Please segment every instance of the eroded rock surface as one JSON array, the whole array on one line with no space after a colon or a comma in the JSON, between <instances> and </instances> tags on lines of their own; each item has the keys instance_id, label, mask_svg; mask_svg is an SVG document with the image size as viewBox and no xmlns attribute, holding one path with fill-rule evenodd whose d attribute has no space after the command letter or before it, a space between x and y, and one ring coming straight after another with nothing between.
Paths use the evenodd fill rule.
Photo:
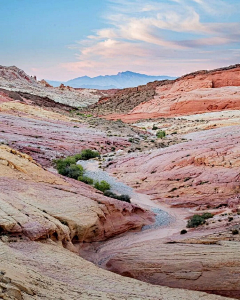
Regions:
<instances>
[{"instance_id":1,"label":"eroded rock surface","mask_svg":"<svg viewBox=\"0 0 240 300\"><path fill-rule=\"evenodd\" d=\"M23 238L27 237L31 240L35 240L51 238L52 240L60 242L68 248L73 249L72 243L97 240L103 240L110 237L133 228L141 227L146 223L151 223L153 220L153 214L133 205L105 197L94 189L86 184L73 180L66 180L43 169L28 156L5 146L0 146L0 200L1 204L0 217L0 228L2 234L8 234L19 235Z\"/></svg>"},{"instance_id":2,"label":"eroded rock surface","mask_svg":"<svg viewBox=\"0 0 240 300\"><path fill-rule=\"evenodd\" d=\"M59 300L74 299L89 299L134 300L139 299L156 300L160 299L165 300L223 300L228 298L203 293L157 286L120 276L110 272L100 269L71 252L52 243L28 242L19 242L3 244L0 240L0 261L1 265L0 270L0 296L4 299L26 300L39 299Z\"/></svg>"},{"instance_id":3,"label":"eroded rock surface","mask_svg":"<svg viewBox=\"0 0 240 300\"><path fill-rule=\"evenodd\" d=\"M239 195L239 183L240 163L239 159L240 145L239 126L232 126L228 127L188 134L185 137L192 141L178 144L164 149L154 150L149 153L144 153L140 155L131 154L110 164L109 170L123 180L140 191L145 192L153 197L153 199L178 207L193 207L198 206L202 208L213 207L224 205L228 206L233 198Z\"/></svg>"},{"instance_id":4,"label":"eroded rock surface","mask_svg":"<svg viewBox=\"0 0 240 300\"><path fill-rule=\"evenodd\" d=\"M11 91L27 93L41 97L46 97L57 102L73 106L74 107L85 107L98 101L100 97L99 93L96 93L96 90L84 89L80 90L76 90L69 88L54 88L42 83L44 82L39 83L34 77L28 75L22 70L14 66L8 67L0 66L0 88L2 88Z\"/></svg>"},{"instance_id":5,"label":"eroded rock surface","mask_svg":"<svg viewBox=\"0 0 240 300\"><path fill-rule=\"evenodd\" d=\"M97 129L91 129L86 124L82 124L80 120L75 119L38 107L21 103L17 101L7 100L5 95L5 101L0 104L0 119L1 123L0 142L7 144L12 147L30 155L42 165L47 166L51 166L51 161L57 157L64 157L78 153L83 149L89 148L97 150L102 153L111 151L113 148L117 150L125 147L130 144L123 138L114 136L108 137L106 133Z\"/></svg>"},{"instance_id":6,"label":"eroded rock surface","mask_svg":"<svg viewBox=\"0 0 240 300\"><path fill-rule=\"evenodd\" d=\"M209 71L200 71L186 75L175 80L159 82L155 82L150 85L135 90L133 95L131 90L123 90L121 96L117 94L105 101L100 101L94 105L95 111L104 115L109 119L121 119L127 122L133 122L140 119L144 119L162 117L168 117L199 113L213 111L220 111L240 108L240 66L236 65L225 68ZM130 103L135 107L132 107L127 103L131 97L134 99ZM122 110L116 108L124 106L126 108Z\"/></svg>"}]
</instances>

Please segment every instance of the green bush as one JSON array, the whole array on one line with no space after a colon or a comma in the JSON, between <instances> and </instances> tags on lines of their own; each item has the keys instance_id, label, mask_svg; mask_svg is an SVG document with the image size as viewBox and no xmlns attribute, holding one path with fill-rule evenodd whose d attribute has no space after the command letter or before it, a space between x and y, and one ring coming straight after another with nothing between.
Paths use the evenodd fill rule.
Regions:
<instances>
[{"instance_id":1,"label":"green bush","mask_svg":"<svg viewBox=\"0 0 240 300\"><path fill-rule=\"evenodd\" d=\"M131 203L129 195L118 195L108 190L107 189L104 193L105 196L109 197L122 201L126 202Z\"/></svg>"},{"instance_id":2,"label":"green bush","mask_svg":"<svg viewBox=\"0 0 240 300\"><path fill-rule=\"evenodd\" d=\"M190 228L194 228L204 224L206 222L205 220L213 217L214 216L210 213L203 213L205 214L199 215L196 214L188 220L187 227Z\"/></svg>"},{"instance_id":3,"label":"green bush","mask_svg":"<svg viewBox=\"0 0 240 300\"><path fill-rule=\"evenodd\" d=\"M79 175L78 180L87 184L92 185L94 181L93 180L93 179L87 176L80 176Z\"/></svg>"},{"instance_id":4,"label":"green bush","mask_svg":"<svg viewBox=\"0 0 240 300\"><path fill-rule=\"evenodd\" d=\"M156 134L157 138L162 138L166 136L166 132L161 130L158 130Z\"/></svg>"},{"instance_id":5,"label":"green bush","mask_svg":"<svg viewBox=\"0 0 240 300\"><path fill-rule=\"evenodd\" d=\"M206 213L204 213L200 216L205 219L205 220L213 217L213 214L212 214L208 212Z\"/></svg>"},{"instance_id":6,"label":"green bush","mask_svg":"<svg viewBox=\"0 0 240 300\"><path fill-rule=\"evenodd\" d=\"M74 155L74 157L76 161L81 160L88 160L92 158L100 157L100 156L99 152L89 149L84 149L86 150L82 150L80 154L78 154Z\"/></svg>"},{"instance_id":7,"label":"green bush","mask_svg":"<svg viewBox=\"0 0 240 300\"><path fill-rule=\"evenodd\" d=\"M155 125L153 125L152 130L157 130L159 128Z\"/></svg>"},{"instance_id":8,"label":"green bush","mask_svg":"<svg viewBox=\"0 0 240 300\"><path fill-rule=\"evenodd\" d=\"M66 168L67 174L66 176L74 179L78 179L79 176L83 175L84 171L83 167L80 165L73 164L71 165L70 166Z\"/></svg>"},{"instance_id":9,"label":"green bush","mask_svg":"<svg viewBox=\"0 0 240 300\"><path fill-rule=\"evenodd\" d=\"M111 187L109 183L103 180L102 181L98 182L100 181L96 181L94 184L94 187L99 190L103 192L105 192L105 191L110 189Z\"/></svg>"}]
</instances>

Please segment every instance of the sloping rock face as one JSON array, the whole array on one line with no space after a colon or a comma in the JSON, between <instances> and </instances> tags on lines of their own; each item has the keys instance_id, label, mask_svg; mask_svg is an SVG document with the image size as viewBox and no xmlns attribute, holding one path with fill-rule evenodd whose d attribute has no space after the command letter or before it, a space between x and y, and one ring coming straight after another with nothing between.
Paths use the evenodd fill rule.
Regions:
<instances>
[{"instance_id":1,"label":"sloping rock face","mask_svg":"<svg viewBox=\"0 0 240 300\"><path fill-rule=\"evenodd\" d=\"M103 153L111 151L113 147L117 150L125 147L130 144L124 138L112 136L108 137L106 133L89 128L76 119L70 118L58 113L52 112L39 107L33 106L32 103L28 105L17 100L14 101L4 94L0 103L0 118L1 124L0 141L14 148L30 155L43 166L50 166L53 159L78 153L83 149L89 148L97 150Z\"/></svg>"},{"instance_id":2,"label":"sloping rock face","mask_svg":"<svg viewBox=\"0 0 240 300\"><path fill-rule=\"evenodd\" d=\"M85 242L100 241L126 231L152 222L153 214L134 205L105 197L92 188L82 183L72 180L68 180L44 170L29 156L5 146L0 146L0 268L0 297L7 300L58 299L150 299L197 299L219 300L227 298L201 293L155 286L117 275L98 268L77 255L79 243Z\"/></svg>"},{"instance_id":3,"label":"sloping rock face","mask_svg":"<svg viewBox=\"0 0 240 300\"><path fill-rule=\"evenodd\" d=\"M49 239L60 242L66 247L72 249L73 243L91 241L96 241L103 240L110 237L133 228L141 227L145 222L150 224L153 220L153 214L133 205L105 197L101 193L97 193L95 189L80 182L73 180L66 180L60 177L42 169L30 156L21 153L6 146L0 146L0 199L1 204L0 217L0 230L2 234L11 234L29 238L30 240Z\"/></svg>"},{"instance_id":4,"label":"sloping rock face","mask_svg":"<svg viewBox=\"0 0 240 300\"><path fill-rule=\"evenodd\" d=\"M108 119L115 119L120 118L124 121L131 122L141 119L176 116L199 113L213 111L220 111L228 109L240 109L240 64L228 67L211 71L201 71L187 75L172 81L160 82L153 83L149 97L145 97L145 95L139 91L131 105L125 105L126 109L121 112L120 110L108 109L108 106L113 108L115 102L115 107L119 106L118 102L115 98L111 99L112 103L99 103L99 110L104 105ZM126 90L121 99L123 106L125 101L124 99L131 100L127 95L131 93ZM132 105L136 107L131 109ZM145 98L145 101L141 101Z\"/></svg>"},{"instance_id":5,"label":"sloping rock face","mask_svg":"<svg viewBox=\"0 0 240 300\"><path fill-rule=\"evenodd\" d=\"M98 268L91 263L86 261L72 253L52 243L28 242L22 242L2 243L0 240L0 261L1 265L0 270L0 295L3 299L26 300L36 300L40 299L55 300L75 299L88 300L103 299L110 300L151 300L155 299L168 300L219 300L230 299L224 297L197 292L157 286L120 276L115 274Z\"/></svg>"},{"instance_id":6,"label":"sloping rock face","mask_svg":"<svg viewBox=\"0 0 240 300\"><path fill-rule=\"evenodd\" d=\"M26 93L34 95L45 98L48 98L56 102L69 105L75 107L85 107L98 101L100 96L95 90L85 89L76 91L76 90L65 88L64 89L54 88L45 84L37 82L36 78L28 75L22 70L14 66L8 67L0 66L0 88L15 92L19 92Z\"/></svg>"},{"instance_id":7,"label":"sloping rock face","mask_svg":"<svg viewBox=\"0 0 240 300\"><path fill-rule=\"evenodd\" d=\"M164 244L157 240L146 243L138 243L131 247L119 250L118 253L112 254L110 259L107 263L107 269L129 277L134 278L150 283L158 285L162 285L170 287L185 288L193 290L201 290L207 292L233 297L240 299L240 279L238 275L240 271L239 255L240 256L239 242L222 242L217 245L178 243L180 244Z\"/></svg>"},{"instance_id":8,"label":"sloping rock face","mask_svg":"<svg viewBox=\"0 0 240 300\"><path fill-rule=\"evenodd\" d=\"M98 115L106 115L114 113L119 114L123 114L129 112L141 103L150 100L154 97L155 93L156 87L163 85L171 81L169 80L162 81L157 81L153 82L133 88L127 88L120 90L114 90L113 95L105 96L101 97L98 102L88 107L87 110L92 112ZM111 94L111 89L110 92Z\"/></svg>"},{"instance_id":9,"label":"sloping rock face","mask_svg":"<svg viewBox=\"0 0 240 300\"><path fill-rule=\"evenodd\" d=\"M231 206L240 204L239 200L235 201L231 201L239 195L240 151L239 141L240 139L240 126L232 126L228 127L194 133L184 136L192 141L178 144L164 149L154 150L152 152L139 155L131 154L110 164L109 170L127 183L141 191L151 195L153 199L178 207L193 207L197 206L200 208L217 207L222 205Z\"/></svg>"}]
</instances>

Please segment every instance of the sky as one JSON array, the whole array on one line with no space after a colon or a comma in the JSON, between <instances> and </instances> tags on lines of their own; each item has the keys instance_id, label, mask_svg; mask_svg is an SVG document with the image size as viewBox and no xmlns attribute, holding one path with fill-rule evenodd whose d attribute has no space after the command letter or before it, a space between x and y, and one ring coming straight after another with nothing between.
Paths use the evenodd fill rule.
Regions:
<instances>
[{"instance_id":1,"label":"sky","mask_svg":"<svg viewBox=\"0 0 240 300\"><path fill-rule=\"evenodd\" d=\"M9 66L14 65L22 69L29 75L36 75L38 79L44 79L65 81L74 78L86 75L92 77L100 75L111 75L119 72L130 71L152 75L159 75L180 76L190 72L206 69L212 69L240 63L240 0L96 0L0 0L0 65Z\"/></svg>"}]
</instances>

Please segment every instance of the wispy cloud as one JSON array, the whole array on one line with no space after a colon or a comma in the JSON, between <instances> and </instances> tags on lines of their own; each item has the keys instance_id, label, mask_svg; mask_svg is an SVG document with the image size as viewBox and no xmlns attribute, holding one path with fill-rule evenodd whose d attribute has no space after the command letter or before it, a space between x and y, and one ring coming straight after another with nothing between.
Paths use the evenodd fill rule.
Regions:
<instances>
[{"instance_id":1,"label":"wispy cloud","mask_svg":"<svg viewBox=\"0 0 240 300\"><path fill-rule=\"evenodd\" d=\"M228 22L232 15L240 9L240 4L233 5L231 1L215 0L165 0L159 1L127 0L109 0L109 8L103 17L107 27L97 30L85 40L78 42L74 46L78 51L75 62L66 63L61 66L70 72L92 75L114 73L118 71L130 70L147 73L158 74L180 75L186 72L204 68L212 68L225 64L237 63L240 57L239 52L235 50L240 43L240 22Z\"/></svg>"}]
</instances>

